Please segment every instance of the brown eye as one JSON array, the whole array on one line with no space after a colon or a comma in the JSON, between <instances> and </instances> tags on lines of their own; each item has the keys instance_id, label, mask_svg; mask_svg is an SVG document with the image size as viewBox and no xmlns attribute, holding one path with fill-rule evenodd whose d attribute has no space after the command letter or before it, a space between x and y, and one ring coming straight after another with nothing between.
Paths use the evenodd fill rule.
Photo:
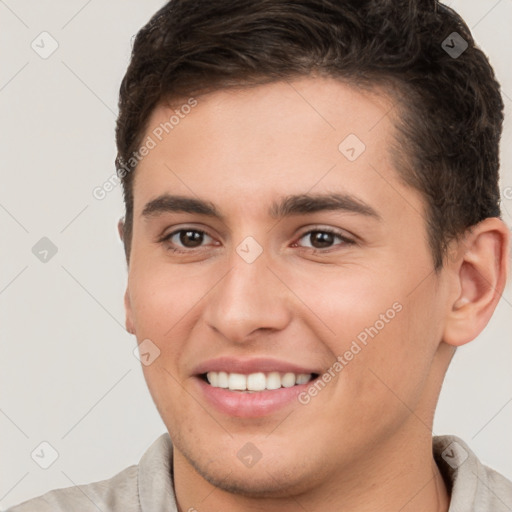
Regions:
<instances>
[{"instance_id":1,"label":"brown eye","mask_svg":"<svg viewBox=\"0 0 512 512\"><path fill-rule=\"evenodd\" d=\"M203 231L194 229L184 229L177 230L164 237L161 241L171 246L171 248L177 252L183 251L184 253L187 248L191 250L202 246L206 239L213 240L208 234Z\"/></svg>"},{"instance_id":2,"label":"brown eye","mask_svg":"<svg viewBox=\"0 0 512 512\"><path fill-rule=\"evenodd\" d=\"M195 247L200 246L202 241L204 237L204 233L202 232L191 230L183 230L179 232L179 241L186 247Z\"/></svg>"},{"instance_id":3,"label":"brown eye","mask_svg":"<svg viewBox=\"0 0 512 512\"><path fill-rule=\"evenodd\" d=\"M354 245L354 241L333 230L323 228L321 229L311 230L301 236L300 240L309 240L309 245L298 244L302 247L310 248L316 250L328 249L336 245ZM341 243L335 244L336 240L341 241Z\"/></svg>"},{"instance_id":4,"label":"brown eye","mask_svg":"<svg viewBox=\"0 0 512 512\"><path fill-rule=\"evenodd\" d=\"M332 233L316 231L317 232L313 232L309 235L313 247L318 248L325 248L331 246L334 241L335 237Z\"/></svg>"}]
</instances>

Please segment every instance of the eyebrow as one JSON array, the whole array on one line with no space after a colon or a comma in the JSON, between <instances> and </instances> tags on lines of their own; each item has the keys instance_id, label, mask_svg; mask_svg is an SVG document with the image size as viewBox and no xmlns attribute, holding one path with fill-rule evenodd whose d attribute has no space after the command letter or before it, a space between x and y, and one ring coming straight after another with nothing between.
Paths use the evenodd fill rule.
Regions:
<instances>
[{"instance_id":1,"label":"eyebrow","mask_svg":"<svg viewBox=\"0 0 512 512\"><path fill-rule=\"evenodd\" d=\"M278 202L274 202L270 207L268 213L271 218L278 219L295 215L308 214L324 211L344 211L374 218L378 220L382 219L376 210L360 199L352 195L331 193L329 194L304 194L285 196ZM167 212L193 213L207 216L225 221L224 217L212 202L184 196L164 194L148 202L145 206L141 215L146 218L154 217Z\"/></svg>"}]
</instances>

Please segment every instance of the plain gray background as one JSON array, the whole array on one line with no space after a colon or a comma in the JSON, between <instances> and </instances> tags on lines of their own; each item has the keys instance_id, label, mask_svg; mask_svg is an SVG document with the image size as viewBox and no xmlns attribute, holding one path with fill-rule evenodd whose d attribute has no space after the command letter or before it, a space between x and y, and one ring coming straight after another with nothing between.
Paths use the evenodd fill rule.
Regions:
<instances>
[{"instance_id":1,"label":"plain gray background","mask_svg":"<svg viewBox=\"0 0 512 512\"><path fill-rule=\"evenodd\" d=\"M145 450L165 429L150 396L134 353L135 338L124 331L123 295L127 268L115 225L123 213L120 186L99 201L91 193L114 173L115 144L114 137L118 89L128 62L131 38L162 4L162 0L60 1L31 2L19 0L0 0L0 62L1 150L0 229L1 237L0 286L0 510L52 489L105 479L137 461ZM459 349L446 378L434 427L435 434L453 433L465 439L483 461L512 479L512 371L512 293L510 283L489 325L475 341ZM464 16L480 46L489 56L502 85L507 117L502 144L502 182L504 221L512 225L512 30L512 0L464 0L448 2ZM32 249L45 236L57 247L57 253L42 263ZM42 469L30 456L35 450L50 462L51 450L40 442L48 442L59 454L49 469ZM59 48L46 59L36 52L48 52L54 39Z\"/></svg>"}]
</instances>

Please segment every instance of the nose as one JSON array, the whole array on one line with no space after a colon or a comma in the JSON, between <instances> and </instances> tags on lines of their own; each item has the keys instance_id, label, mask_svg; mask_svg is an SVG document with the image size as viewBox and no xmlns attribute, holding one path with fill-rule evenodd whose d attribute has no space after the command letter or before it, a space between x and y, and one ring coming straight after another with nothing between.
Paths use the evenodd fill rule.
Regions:
<instances>
[{"instance_id":1,"label":"nose","mask_svg":"<svg viewBox=\"0 0 512 512\"><path fill-rule=\"evenodd\" d=\"M284 329L290 321L291 293L278 276L278 271L271 268L264 252L252 263L247 263L234 250L230 263L230 269L209 294L209 300L203 312L207 325L231 342L241 344L252 340L258 332L274 332Z\"/></svg>"}]
</instances>

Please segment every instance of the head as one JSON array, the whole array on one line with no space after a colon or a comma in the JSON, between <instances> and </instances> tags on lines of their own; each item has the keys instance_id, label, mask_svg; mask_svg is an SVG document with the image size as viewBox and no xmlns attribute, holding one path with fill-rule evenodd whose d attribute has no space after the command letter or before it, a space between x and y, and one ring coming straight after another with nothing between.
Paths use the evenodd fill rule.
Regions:
<instances>
[{"instance_id":1,"label":"head","mask_svg":"<svg viewBox=\"0 0 512 512\"><path fill-rule=\"evenodd\" d=\"M117 130L117 166L123 185L126 213L120 225L129 271L126 305L128 330L157 346L161 355L143 370L151 393L183 462L208 481L238 492L268 496L312 486L357 463L370 465L397 444L428 437L439 389L454 348L475 338L488 322L505 284L508 232L500 220L498 174L503 106L497 82L485 55L476 47L468 28L453 10L435 1L232 0L223 2L175 0L165 5L135 37L132 59L121 86ZM314 380L298 387L297 399L254 415L242 403L218 408L203 374L233 368L243 374L264 372L286 365L312 375ZM442 43L455 32L469 45L456 59ZM254 467L242 464L244 449L261 458ZM308 460L300 451L308 443Z\"/></svg>"}]
</instances>

